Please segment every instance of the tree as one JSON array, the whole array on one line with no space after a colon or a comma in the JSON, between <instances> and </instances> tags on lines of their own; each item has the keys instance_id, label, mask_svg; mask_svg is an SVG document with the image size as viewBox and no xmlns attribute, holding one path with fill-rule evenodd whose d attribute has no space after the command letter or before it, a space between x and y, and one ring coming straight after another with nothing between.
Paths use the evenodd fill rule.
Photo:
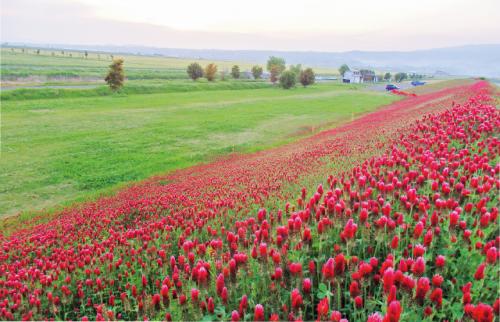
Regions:
<instances>
[{"instance_id":1,"label":"tree","mask_svg":"<svg viewBox=\"0 0 500 322\"><path fill-rule=\"evenodd\" d=\"M298 65L290 65L289 70L293 72L296 76L297 79L299 80L301 72L302 72L302 68L301 64L296 64Z\"/></svg>"},{"instance_id":2,"label":"tree","mask_svg":"<svg viewBox=\"0 0 500 322\"><path fill-rule=\"evenodd\" d=\"M215 80L215 76L217 72L217 66L213 63L209 63L205 68L205 77L206 77L208 81L213 81Z\"/></svg>"},{"instance_id":3,"label":"tree","mask_svg":"<svg viewBox=\"0 0 500 322\"><path fill-rule=\"evenodd\" d=\"M305 87L314 83L315 81L315 74L311 68L307 68L307 69L301 71L300 74L300 83Z\"/></svg>"},{"instance_id":4,"label":"tree","mask_svg":"<svg viewBox=\"0 0 500 322\"><path fill-rule=\"evenodd\" d=\"M384 76L384 80L389 81L390 81L392 75L390 74L392 73L386 72Z\"/></svg>"},{"instance_id":5,"label":"tree","mask_svg":"<svg viewBox=\"0 0 500 322\"><path fill-rule=\"evenodd\" d=\"M270 56L267 62L267 69L270 73L274 66L275 68L277 73L280 74L286 69L286 63L284 59L284 58L277 57L273 56Z\"/></svg>"},{"instance_id":6,"label":"tree","mask_svg":"<svg viewBox=\"0 0 500 322\"><path fill-rule=\"evenodd\" d=\"M260 79L262 75L263 71L263 68L259 66L256 65L252 67L251 71L254 78L255 79Z\"/></svg>"},{"instance_id":7,"label":"tree","mask_svg":"<svg viewBox=\"0 0 500 322\"><path fill-rule=\"evenodd\" d=\"M407 79L407 74L403 72L399 72L395 74L394 78L396 82L400 82L406 79Z\"/></svg>"},{"instance_id":8,"label":"tree","mask_svg":"<svg viewBox=\"0 0 500 322\"><path fill-rule=\"evenodd\" d=\"M88 51L85 51L84 54L86 60L88 57Z\"/></svg>"},{"instance_id":9,"label":"tree","mask_svg":"<svg viewBox=\"0 0 500 322\"><path fill-rule=\"evenodd\" d=\"M347 64L343 64L343 66L342 64L338 70L341 76L343 77L345 73L345 72L350 71L350 69Z\"/></svg>"},{"instance_id":10,"label":"tree","mask_svg":"<svg viewBox=\"0 0 500 322\"><path fill-rule=\"evenodd\" d=\"M288 70L281 73L280 79L279 77L280 86L285 89L290 89L290 88L295 86L296 82L296 74L292 71Z\"/></svg>"},{"instance_id":11,"label":"tree","mask_svg":"<svg viewBox=\"0 0 500 322\"><path fill-rule=\"evenodd\" d=\"M37 55L41 54L40 53L40 49L37 49L36 52Z\"/></svg>"},{"instance_id":12,"label":"tree","mask_svg":"<svg viewBox=\"0 0 500 322\"><path fill-rule=\"evenodd\" d=\"M272 66L270 72L270 81L274 84L278 81L279 71L278 67L276 66Z\"/></svg>"},{"instance_id":13,"label":"tree","mask_svg":"<svg viewBox=\"0 0 500 322\"><path fill-rule=\"evenodd\" d=\"M116 91L122 87L123 86L125 77L124 72L123 63L124 65L124 61L122 58L118 58L113 60L113 62L109 67L110 69L105 79L106 83L110 86L111 90Z\"/></svg>"},{"instance_id":14,"label":"tree","mask_svg":"<svg viewBox=\"0 0 500 322\"><path fill-rule=\"evenodd\" d=\"M195 63L191 63L187 68L187 73L190 78L195 81L199 78L202 77L203 77L203 69L198 63L194 62Z\"/></svg>"},{"instance_id":15,"label":"tree","mask_svg":"<svg viewBox=\"0 0 500 322\"><path fill-rule=\"evenodd\" d=\"M240 77L240 69L238 65L234 65L231 70L231 74L234 79L239 79Z\"/></svg>"}]
</instances>

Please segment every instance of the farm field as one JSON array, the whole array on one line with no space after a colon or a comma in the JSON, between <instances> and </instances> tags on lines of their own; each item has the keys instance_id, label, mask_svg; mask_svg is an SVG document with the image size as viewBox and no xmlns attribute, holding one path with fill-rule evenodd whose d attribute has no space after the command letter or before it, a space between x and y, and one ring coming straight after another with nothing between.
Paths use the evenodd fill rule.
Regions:
<instances>
[{"instance_id":1,"label":"farm field","mask_svg":"<svg viewBox=\"0 0 500 322\"><path fill-rule=\"evenodd\" d=\"M293 90L285 94L268 89L216 92L192 92L187 100L184 93L149 95L151 115L134 113L143 96L36 101L38 109L21 101L2 108L20 125L16 137L29 137L31 131L47 133L28 147L26 162L38 158L37 143L60 150L84 146L92 149L73 153L90 158L99 149L120 153L120 145L112 141L115 136L92 129L93 134L105 135L97 142L87 132L93 108L99 107L99 120L132 141L149 128L148 138L156 134L154 142L164 140L173 114L180 128L170 129L195 142L188 154L196 158L197 147L231 150L232 143L252 136L254 146L239 145L247 151L284 142L289 143L249 154L234 154L208 163L160 175L119 191L116 195L62 210L49 218L41 214L23 222L18 228L0 237L0 315L1 319L114 320L202 320L263 321L267 320L394 321L438 320L493 321L499 314L498 215L500 114L493 102L490 84L481 81L401 99L376 110L376 105L394 97L329 85ZM296 140L289 136L307 131L298 124L327 124L334 108L336 122L348 121L352 114L336 106L360 106L355 112L371 112L336 127ZM94 158L94 168L112 172L122 160L106 159L105 151ZM43 126L45 110L50 107L60 129L52 133ZM140 156L155 152L155 144L142 141L134 147L144 146ZM79 139L83 144L64 146L63 135ZM110 100L119 102L121 119L113 116ZM170 117L158 124L152 121L168 109ZM129 117L142 124L139 130L125 123ZM165 145L175 149L176 143L172 137ZM213 142L206 129L219 134ZM268 130L280 140L268 141ZM71 113L78 113L79 122L72 122ZM74 171L83 177L87 173L80 168ZM183 122L182 113L188 113L189 119ZM136 151L124 145L131 156ZM165 107L165 95L172 104ZM164 162L170 154L160 155ZM143 167L145 160L135 160Z\"/></svg>"},{"instance_id":2,"label":"farm field","mask_svg":"<svg viewBox=\"0 0 500 322\"><path fill-rule=\"evenodd\" d=\"M28 80L32 79L44 81L50 80L78 78L82 80L93 81L101 83L111 62L110 54L89 52L88 57L84 58L84 52L64 51L64 57L60 51L41 50L40 55L35 54L33 49L27 49L23 54L17 47L14 52L9 48L2 48L2 82L15 81L19 78ZM186 66L194 60L160 57L129 55L115 55L126 59L127 77L131 79L187 79ZM220 67L230 69L234 62L215 61ZM243 64L243 68L251 68L251 64ZM209 63L199 59L201 64ZM56 56L52 56L51 52L55 52Z\"/></svg>"},{"instance_id":3,"label":"farm field","mask_svg":"<svg viewBox=\"0 0 500 322\"><path fill-rule=\"evenodd\" d=\"M28 90L21 96L2 101L2 150L0 182L0 212L3 216L45 208L93 197L128 182L144 179L149 176L211 160L214 157L234 152L248 152L286 143L349 120L400 98L388 94L363 91L361 86L334 84L318 84L312 87L282 91L262 82L218 82L214 84L188 82L190 92L178 92L142 95L115 95L103 97L80 97L86 90L74 93L75 97L46 99L26 99L26 94L42 98L46 90ZM166 89L175 91L173 86Z\"/></svg>"},{"instance_id":4,"label":"farm field","mask_svg":"<svg viewBox=\"0 0 500 322\"><path fill-rule=\"evenodd\" d=\"M11 86L42 84L50 85L52 83L69 85L81 82L85 83L102 84L111 60L110 53L88 52L87 58L84 57L84 52L64 51L64 55L58 50L41 49L39 55L35 53L36 49L32 48L26 48L24 53L18 48L1 48L1 54L2 58L1 73L2 86L6 87ZM264 65L257 63L206 60L200 59L187 59L163 57L132 55L121 55L116 54L115 57L124 57L127 77L130 80L152 80L156 82L168 80L187 79L186 66L195 61L204 66L210 63L214 63L222 70L226 70L227 75L233 65L238 64L242 71L250 70L253 65ZM324 74L338 74L337 70L328 68L315 68L316 72ZM53 51L56 56L51 56Z\"/></svg>"}]
</instances>

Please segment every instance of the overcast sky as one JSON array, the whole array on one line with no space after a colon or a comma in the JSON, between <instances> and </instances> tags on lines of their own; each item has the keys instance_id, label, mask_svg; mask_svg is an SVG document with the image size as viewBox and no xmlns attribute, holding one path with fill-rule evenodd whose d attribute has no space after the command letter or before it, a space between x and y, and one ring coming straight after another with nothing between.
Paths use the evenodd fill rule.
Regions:
<instances>
[{"instance_id":1,"label":"overcast sky","mask_svg":"<svg viewBox=\"0 0 500 322\"><path fill-rule=\"evenodd\" d=\"M179 48L258 49L320 51L377 50L409 50L475 44L500 43L500 0L337 0L155 0L1 0L1 42L14 42L113 45L138 45Z\"/></svg>"}]
</instances>

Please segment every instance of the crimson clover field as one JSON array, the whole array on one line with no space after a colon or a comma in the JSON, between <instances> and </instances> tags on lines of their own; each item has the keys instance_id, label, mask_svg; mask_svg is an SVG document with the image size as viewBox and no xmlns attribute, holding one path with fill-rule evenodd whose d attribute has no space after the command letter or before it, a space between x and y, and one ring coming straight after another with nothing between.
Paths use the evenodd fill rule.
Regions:
<instances>
[{"instance_id":1,"label":"crimson clover field","mask_svg":"<svg viewBox=\"0 0 500 322\"><path fill-rule=\"evenodd\" d=\"M432 320L494 321L499 315L499 255L500 241L498 211L500 180L499 138L500 114L493 101L494 91L487 82L479 81L473 84L450 88L401 100L339 127L281 147L246 155L234 155L212 162L150 179L121 191L117 195L63 210L46 221L37 216L9 235L0 235L0 319L73 320L257 320L403 321Z\"/></svg>"}]
</instances>

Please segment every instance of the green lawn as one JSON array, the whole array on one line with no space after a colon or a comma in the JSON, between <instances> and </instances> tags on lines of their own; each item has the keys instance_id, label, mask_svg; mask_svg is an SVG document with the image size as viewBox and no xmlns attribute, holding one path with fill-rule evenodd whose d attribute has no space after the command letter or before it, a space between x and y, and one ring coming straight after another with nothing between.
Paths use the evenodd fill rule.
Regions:
<instances>
[{"instance_id":1,"label":"green lawn","mask_svg":"<svg viewBox=\"0 0 500 322\"><path fill-rule=\"evenodd\" d=\"M313 126L317 130L322 126L329 126L349 120L357 114L371 111L398 98L387 94L364 91L358 87L338 84L319 84L309 88L297 88L287 91L276 88L203 91L139 95L3 101L2 106L2 140L0 166L0 216L63 205L78 200L93 198L122 184L209 160L214 156L235 151L252 151L288 142L304 134L304 129Z\"/></svg>"}]
</instances>

